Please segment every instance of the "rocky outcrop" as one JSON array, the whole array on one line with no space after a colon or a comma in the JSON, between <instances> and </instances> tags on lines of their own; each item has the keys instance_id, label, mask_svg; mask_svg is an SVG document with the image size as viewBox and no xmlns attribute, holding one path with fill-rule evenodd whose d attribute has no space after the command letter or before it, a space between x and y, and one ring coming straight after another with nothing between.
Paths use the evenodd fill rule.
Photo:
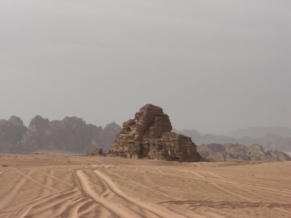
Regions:
<instances>
[{"instance_id":1,"label":"rocky outcrop","mask_svg":"<svg viewBox=\"0 0 291 218\"><path fill-rule=\"evenodd\" d=\"M19 148L20 144L19 144L22 138L26 132L26 128L23 123L23 121L19 118L15 116L13 116L8 120L0 120L0 152L13 152Z\"/></svg>"},{"instance_id":2,"label":"rocky outcrop","mask_svg":"<svg viewBox=\"0 0 291 218\"><path fill-rule=\"evenodd\" d=\"M216 161L237 160L260 161L286 161L291 160L289 156L286 154L282 152L276 151L269 151L265 152L262 146L255 144L257 145L246 146L239 144L209 144L207 145L202 145L198 147L198 151L201 155L204 158L211 161Z\"/></svg>"},{"instance_id":3,"label":"rocky outcrop","mask_svg":"<svg viewBox=\"0 0 291 218\"><path fill-rule=\"evenodd\" d=\"M128 121L123 124L123 128L113 144L112 148L109 152L109 155L114 156L119 156L129 158L144 158L164 160L191 161L200 161L201 157L196 150L196 145L192 142L190 138L172 132L172 126L168 115L163 112L162 108L149 104L141 108L139 112L135 114L135 118Z\"/></svg>"}]
</instances>

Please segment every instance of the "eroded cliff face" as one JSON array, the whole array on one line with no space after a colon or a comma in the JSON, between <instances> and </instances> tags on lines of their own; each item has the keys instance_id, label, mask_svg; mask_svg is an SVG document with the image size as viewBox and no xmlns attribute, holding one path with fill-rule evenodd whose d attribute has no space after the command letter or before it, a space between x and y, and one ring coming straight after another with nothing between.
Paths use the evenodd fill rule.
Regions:
<instances>
[{"instance_id":1,"label":"eroded cliff face","mask_svg":"<svg viewBox=\"0 0 291 218\"><path fill-rule=\"evenodd\" d=\"M164 160L191 161L200 161L201 157L196 150L196 145L192 142L190 138L172 132L172 126L168 115L164 113L162 108L149 104L141 108L139 112L135 114L135 118L124 123L121 132L117 137L108 155L130 158L144 158Z\"/></svg>"}]
</instances>

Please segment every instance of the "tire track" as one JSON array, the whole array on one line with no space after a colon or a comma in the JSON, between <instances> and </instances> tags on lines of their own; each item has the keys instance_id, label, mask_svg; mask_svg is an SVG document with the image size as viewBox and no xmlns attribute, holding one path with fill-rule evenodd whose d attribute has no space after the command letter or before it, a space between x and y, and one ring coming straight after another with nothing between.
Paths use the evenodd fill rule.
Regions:
<instances>
[{"instance_id":1,"label":"tire track","mask_svg":"<svg viewBox=\"0 0 291 218\"><path fill-rule=\"evenodd\" d=\"M55 176L54 175L55 171L54 171L50 169L48 173L42 172L43 171L38 171L38 173L48 177L58 182L58 184L61 184L65 186L66 187L74 188L73 184L69 183L66 182L59 178Z\"/></svg>"},{"instance_id":2,"label":"tire track","mask_svg":"<svg viewBox=\"0 0 291 218\"><path fill-rule=\"evenodd\" d=\"M108 198L111 200L113 198L118 199L123 206L125 208L130 211L130 212L136 214L134 215L140 217L144 218L150 215L150 216L159 217L159 215L151 213L138 205L129 201L123 196L115 192L107 182L100 178L96 172L95 173L95 174L97 177L105 187L105 193L106 193L105 197L110 197Z\"/></svg>"},{"instance_id":3,"label":"tire track","mask_svg":"<svg viewBox=\"0 0 291 218\"><path fill-rule=\"evenodd\" d=\"M93 201L90 199L85 199L83 198L81 199L72 205L68 208L67 207L66 211L61 214L61 217L72 218L78 218L79 216L79 212L80 208L87 204L88 203Z\"/></svg>"},{"instance_id":4,"label":"tire track","mask_svg":"<svg viewBox=\"0 0 291 218\"><path fill-rule=\"evenodd\" d=\"M139 186L150 191L151 192L153 192L159 195L162 195L168 199L174 200L176 199L172 197L174 196L171 196L164 192L151 187L135 181L131 180L130 183L136 187L137 186ZM155 184L151 181L149 179L149 178L144 176L143 174L144 180L145 181L150 181L151 182L149 183ZM119 174L111 172L111 175L114 175L119 177L120 178L124 178L119 175Z\"/></svg>"},{"instance_id":5,"label":"tire track","mask_svg":"<svg viewBox=\"0 0 291 218\"><path fill-rule=\"evenodd\" d=\"M81 171L77 171L77 175L81 189L79 189L76 186L73 190L61 192L51 195L35 199L26 204L21 206L22 209L18 210L18 212L14 214L14 217L24 217L29 215L35 217L33 216L40 217L46 217L52 211L57 215L65 214L69 217L73 218L78 217L79 212L83 212L81 210L84 205L94 202L94 207L100 206L100 204L96 204L96 198L93 192L93 197L95 200L92 200L92 193L90 192L89 179L85 178L85 180L83 179L83 175L79 175ZM35 182L32 178L26 175L21 178L25 181L29 180ZM101 209L99 214L109 216L110 212L109 213ZM47 187L50 179L46 179L46 183L42 187ZM50 178L52 173L50 172L47 178ZM120 212L120 208L118 206L116 211ZM105 186L104 188L104 196L106 193ZM127 213L125 217L129 217ZM84 189L86 194L84 196Z\"/></svg>"},{"instance_id":6,"label":"tire track","mask_svg":"<svg viewBox=\"0 0 291 218\"><path fill-rule=\"evenodd\" d=\"M268 180L271 176L262 173L270 171L262 169L258 177L248 177L246 173L239 177L238 171L233 171L208 167L194 168L185 164L172 166L156 165L149 162L149 167L146 162L130 163L112 160L104 161L98 165L98 160L89 162L87 157L81 157L85 159L73 165L69 165L64 161L64 165L53 165L39 166L33 165L29 161L27 166L11 165L7 168L0 168L0 218L36 218L57 217L61 218L96 217L124 217L128 218L135 217L148 217L152 218L161 217L173 218L182 217L196 218L249 217L290 217L289 206L282 206L273 202L290 202L291 191L288 182L288 169L285 169L280 177ZM261 202L269 198L270 202ZM141 198L133 196L142 194ZM157 202L164 198L165 202ZM249 174L257 172L252 170Z\"/></svg>"},{"instance_id":7,"label":"tire track","mask_svg":"<svg viewBox=\"0 0 291 218\"><path fill-rule=\"evenodd\" d=\"M159 210L155 208L152 206L150 206L130 197L122 192L113 182L110 178L98 170L93 171L100 177L100 179L104 181L108 186L111 191L117 196L123 200L128 202L130 206L131 205L134 205L142 210L148 211L148 212L156 217L184 217L170 211L162 211L162 209Z\"/></svg>"},{"instance_id":8,"label":"tire track","mask_svg":"<svg viewBox=\"0 0 291 218\"><path fill-rule=\"evenodd\" d=\"M28 180L38 185L39 186L44 187L42 188L49 189L50 191L54 191L52 192L58 191L57 189L47 186L38 181L32 177L31 178L31 174L28 175L23 173L18 169L15 168L15 171L19 174L24 178L27 180Z\"/></svg>"},{"instance_id":9,"label":"tire track","mask_svg":"<svg viewBox=\"0 0 291 218\"><path fill-rule=\"evenodd\" d=\"M93 200L99 205L100 205L107 210L112 214L116 216L120 216L126 218L135 217L130 213L129 213L125 210L115 205L98 195L92 187L91 183L90 185L90 180L89 178L83 171L79 170L76 173L77 178L78 176L80 187L80 189L84 191L82 192Z\"/></svg>"},{"instance_id":10,"label":"tire track","mask_svg":"<svg viewBox=\"0 0 291 218\"><path fill-rule=\"evenodd\" d=\"M154 193L160 196L164 196L166 199L177 200L177 199L172 196L171 196L164 192L143 184L132 180L131 179L130 184L134 187L138 187L138 186L149 191L150 192ZM207 217L200 214L195 213L192 211L188 211L184 210L183 213L177 211L173 209L172 205L171 207L163 207L175 214L175 218L178 215L182 217L186 217L185 216L190 218L194 217L195 218L207 218ZM110 172L111 175L113 175L117 176L122 179L123 178L124 180L124 177L123 177L117 173ZM144 181L147 180L145 176L146 175L143 175L145 179L144 180ZM148 180L150 183L154 184L152 181Z\"/></svg>"},{"instance_id":11,"label":"tire track","mask_svg":"<svg viewBox=\"0 0 291 218\"><path fill-rule=\"evenodd\" d=\"M223 193L236 198L240 198L248 201L251 200L251 199L242 195L229 190L222 186L218 184L217 185L217 181L211 181L202 174L201 172L189 170L180 170L180 172L181 172L194 175L196 178L194 179L193 177L189 177L189 179L192 179L209 184L213 186L222 193Z\"/></svg>"},{"instance_id":12,"label":"tire track","mask_svg":"<svg viewBox=\"0 0 291 218\"><path fill-rule=\"evenodd\" d=\"M253 194L253 191L249 189L253 189L255 191L261 190L262 191L272 193L277 195L280 196L289 198L291 196L291 192L286 191L282 190L278 190L270 188L266 186L257 185L257 183L251 184L243 183L239 183L227 180L226 178L217 174L207 171L203 171L203 173L207 174L213 177L214 178L218 179L219 183L221 180L221 182L231 184L242 190L246 191L247 189L243 188L242 187L242 186L247 187L249 192L250 190Z\"/></svg>"},{"instance_id":13,"label":"tire track","mask_svg":"<svg viewBox=\"0 0 291 218\"><path fill-rule=\"evenodd\" d=\"M59 205L65 201L70 200L74 198L81 197L81 194L76 190L67 191L58 193L47 197L43 197L38 199L36 199L22 206L20 210L19 210L13 215L16 217L24 217L28 215L33 211L34 216L35 215L40 215L45 211L50 209L57 205Z\"/></svg>"},{"instance_id":14,"label":"tire track","mask_svg":"<svg viewBox=\"0 0 291 218\"><path fill-rule=\"evenodd\" d=\"M198 171L195 172L189 171L190 173L195 175L203 180L208 182L210 184L217 188L219 190L227 194L236 198L238 198L249 201L252 201L252 199L250 198L237 193L229 190L230 189L227 189L213 181L209 181L201 172L196 172Z\"/></svg>"},{"instance_id":15,"label":"tire track","mask_svg":"<svg viewBox=\"0 0 291 218\"><path fill-rule=\"evenodd\" d=\"M186 170L179 171L185 173L194 175L196 177L195 180L210 184L211 185L215 187L215 188L221 192L233 197L238 198L249 201L251 201L253 200L248 197L247 197L235 192L228 189L219 184L217 184L219 181L213 181L213 179L211 180L205 176L203 174L204 170L203 172L194 171L190 170L184 171ZM224 183L225 182L221 182L220 180L220 183ZM193 177L189 177L192 179L193 179ZM244 192L246 191L244 190L243 190Z\"/></svg>"},{"instance_id":16,"label":"tire track","mask_svg":"<svg viewBox=\"0 0 291 218\"><path fill-rule=\"evenodd\" d=\"M78 212L79 217L88 217L90 216L86 216L90 213L91 213L96 210L99 205L96 205L96 202L94 200L90 199L90 201L81 206ZM96 217L110 217L111 213L109 211L103 210L101 211L103 211L102 216L99 215L101 214L99 211L99 214L95 214L94 212L94 216ZM107 215L106 213L107 211Z\"/></svg>"},{"instance_id":17,"label":"tire track","mask_svg":"<svg viewBox=\"0 0 291 218\"><path fill-rule=\"evenodd\" d=\"M46 187L51 187L53 186L53 182L51 178L52 174L53 176L53 171L51 169L47 172L49 173L45 176L45 180L44 183ZM50 192L49 190L45 189L44 189L43 193L45 194L49 194ZM40 173L38 172L37 172L38 174Z\"/></svg>"},{"instance_id":18,"label":"tire track","mask_svg":"<svg viewBox=\"0 0 291 218\"><path fill-rule=\"evenodd\" d=\"M19 177L21 178L16 182L16 184L12 186L12 187L5 196L5 198L1 198L0 201L0 208L4 209L6 207L10 205L12 205L11 204L19 191L20 191L27 181L27 178L23 177ZM26 174L29 175L33 174L32 173L32 171L30 171Z\"/></svg>"}]
</instances>

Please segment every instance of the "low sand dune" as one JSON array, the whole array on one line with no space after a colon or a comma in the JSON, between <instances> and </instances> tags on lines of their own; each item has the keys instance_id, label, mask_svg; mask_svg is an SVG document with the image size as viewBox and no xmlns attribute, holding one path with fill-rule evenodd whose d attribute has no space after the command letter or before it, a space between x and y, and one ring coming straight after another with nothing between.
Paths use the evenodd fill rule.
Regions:
<instances>
[{"instance_id":1,"label":"low sand dune","mask_svg":"<svg viewBox=\"0 0 291 218\"><path fill-rule=\"evenodd\" d=\"M233 217L282 217L291 218L291 162L262 163L240 162L202 163L183 163L160 161L138 160L131 160L116 158L93 157L65 155L17 155L1 154L0 159L0 218L37 218L66 217L73 218L82 217L87 218L94 217L165 217L174 218L185 217L210 218Z\"/></svg>"}]
</instances>

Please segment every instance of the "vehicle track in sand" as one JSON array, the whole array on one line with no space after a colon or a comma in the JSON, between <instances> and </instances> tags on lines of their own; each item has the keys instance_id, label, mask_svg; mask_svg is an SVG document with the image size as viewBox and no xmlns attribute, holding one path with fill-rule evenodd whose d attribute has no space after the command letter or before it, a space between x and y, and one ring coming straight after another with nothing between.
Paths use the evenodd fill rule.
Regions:
<instances>
[{"instance_id":1,"label":"vehicle track in sand","mask_svg":"<svg viewBox=\"0 0 291 218\"><path fill-rule=\"evenodd\" d=\"M35 171L30 171L30 174L26 174L22 172L16 168L15 169L16 173L20 174L22 177L31 182L32 182L37 185L44 188L45 189L47 189L54 192L54 191L58 191L58 190L51 186L46 186L46 185L42 183L38 180L31 176L34 172Z\"/></svg>"},{"instance_id":2,"label":"vehicle track in sand","mask_svg":"<svg viewBox=\"0 0 291 218\"><path fill-rule=\"evenodd\" d=\"M17 183L15 184L13 189L9 191L5 198L5 204L0 204L4 207L10 204L16 196L18 191L28 182L36 184L44 189L52 192L52 195L42 191L42 196L27 202L21 205L21 208L16 211L13 216L23 218L27 216L32 217L43 217L50 216L52 210L55 215L63 215L67 217L76 218L84 211L79 210L86 204L90 203L91 207L98 211L99 215L107 217L111 216L126 217L168 217L171 213L173 217L184 217L169 211L162 211L137 201L129 197L120 190L112 181L109 177L97 170L91 171L96 174L102 183L102 184L96 183L96 181L91 181L90 177L82 170L77 170L75 173L79 185L72 190L67 190L59 191L50 186L53 182L53 179L57 181L59 179L52 176L53 172L52 170L47 173L41 173L37 174L40 176L47 175L44 184L42 184L36 179L37 175L34 171L30 171L26 174L17 170L17 173L21 176ZM94 186L103 186L103 191L99 193L95 191ZM120 205L109 201L113 198L116 198L116 202L120 202ZM34 177L30 176L35 173Z\"/></svg>"},{"instance_id":3,"label":"vehicle track in sand","mask_svg":"<svg viewBox=\"0 0 291 218\"><path fill-rule=\"evenodd\" d=\"M71 183L66 182L62 179L56 176L54 176L55 174L55 170L50 169L49 168L48 173L44 172L45 171L38 170L37 173L42 175L46 177L45 178L46 182L44 183L49 183L48 186L52 186L52 183L55 182L59 185L61 184L62 185L65 187L74 188L74 185Z\"/></svg>"},{"instance_id":4,"label":"vehicle track in sand","mask_svg":"<svg viewBox=\"0 0 291 218\"><path fill-rule=\"evenodd\" d=\"M216 173L211 172L207 171L202 171L204 172L195 172L196 175L199 174L205 177L205 180L210 181L218 185L221 184L225 184L230 185L235 187L235 189L240 190L249 195L257 196L259 198L265 198L261 196L262 194L275 195L279 197L288 198L291 196L291 191L277 189L271 188L265 185L261 185L254 183L256 182L250 183L245 181L239 182L237 180L233 179L226 178ZM193 170L192 173L194 173Z\"/></svg>"},{"instance_id":5,"label":"vehicle track in sand","mask_svg":"<svg viewBox=\"0 0 291 218\"><path fill-rule=\"evenodd\" d=\"M136 199L131 197L126 194L114 183L110 177L103 172L103 171L112 167L102 166L98 167L96 165L90 169L71 171L75 174L76 182L75 186L72 184L64 182L59 178L54 176L54 170L48 170L48 172L32 171L25 173L17 171L20 177L19 181L14 185L14 189L8 192L8 202L6 197L6 205L11 203L16 194L27 182L31 182L40 186L49 191L54 192L28 202L19 210L13 215L18 218L47 216L52 211L62 217L76 218L93 210L98 216L111 217L111 216L128 217L186 217L185 214L189 217L207 217L220 218L225 216L213 212L209 210L198 213L192 214L188 212L182 215L174 210L167 207L161 207L145 204ZM227 194L243 200L252 201L252 199L232 191L219 184L224 183L239 186L236 183L229 181L223 177L214 173L205 171L201 172L193 171L188 171L202 181L206 181L214 186L219 190ZM62 191L51 188L52 182L58 182L64 185L67 189ZM36 178L38 174L46 177L44 185L40 183ZM99 179L93 178L87 174L94 173ZM95 186L102 187L102 192L97 192ZM149 188L145 186L150 191L158 193L155 189ZM142 186L144 185L131 181L132 184ZM35 173L34 177L30 176ZM170 199L170 196L165 195ZM160 172L166 174L165 172Z\"/></svg>"},{"instance_id":6,"label":"vehicle track in sand","mask_svg":"<svg viewBox=\"0 0 291 218\"><path fill-rule=\"evenodd\" d=\"M225 181L219 180L214 180L205 176L204 174L199 171L190 169L192 170L178 170L179 173L183 173L186 174L182 177L184 178L188 178L195 181L199 181L203 183L212 185L218 191L224 194L231 196L236 199L238 198L244 200L251 200L250 198L239 193L238 193L232 189L225 187L224 182ZM165 172L162 170L160 170L158 171L164 175L170 175L174 176L176 174L169 172ZM194 178L191 176L188 175L193 175L194 177Z\"/></svg>"},{"instance_id":7,"label":"vehicle track in sand","mask_svg":"<svg viewBox=\"0 0 291 218\"><path fill-rule=\"evenodd\" d=\"M176 199L177 201L177 197L172 196L163 191L156 189L157 185L152 181L151 181L150 177L143 175L143 179L138 182L134 181L135 180L130 179L127 186L132 186L136 188L140 187L146 190L147 190L148 193L152 193L156 195L163 196L168 199ZM189 210L183 210L183 214L179 211L178 211L172 207L167 207L165 204L161 209L161 206L158 202L157 205L159 205L159 209L162 210L170 211L171 213L172 214L166 216L170 216L175 217L181 216L179 217L200 218L206 218L211 217L208 215L206 216L207 213L199 213ZM110 175L114 175L116 177L120 180L123 180L127 178L122 174L125 172L119 173L110 171ZM136 168L129 167L131 168L127 169L128 170L132 171L136 171ZM106 177L114 184L110 178L108 178L110 176L103 174ZM152 184L150 185L146 185L141 182L144 181L148 184ZM122 194L124 195L124 192L122 191L117 187ZM130 198L135 202L138 200ZM153 188L152 185L156 185ZM100 173L102 172L98 171L100 175Z\"/></svg>"},{"instance_id":8,"label":"vehicle track in sand","mask_svg":"<svg viewBox=\"0 0 291 218\"><path fill-rule=\"evenodd\" d=\"M56 214L54 210L52 210L55 206L56 207L60 206L67 201L71 203L72 199L76 199L81 196L79 192L76 190L72 190L74 191L69 191L57 193L49 196L39 198L27 203L27 204L22 206L20 210L19 210L15 213L15 217L24 217L29 214L32 217L44 217L48 214L46 212L51 210Z\"/></svg>"},{"instance_id":9,"label":"vehicle track in sand","mask_svg":"<svg viewBox=\"0 0 291 218\"><path fill-rule=\"evenodd\" d=\"M225 181L220 179L220 180L218 179L214 180L204 175L203 172L201 172L195 171L197 172L190 171L190 173L191 173L202 179L210 184L215 187L223 193L227 194L236 198L241 199L247 201L251 201L255 200L248 195L252 193L248 193L247 190L244 189L240 187L233 188L228 186L226 188L225 183ZM244 195L240 193L241 191L242 193L243 191ZM254 195L254 193L251 194ZM240 192L238 192L239 190ZM234 191L235 190L237 191Z\"/></svg>"},{"instance_id":10,"label":"vehicle track in sand","mask_svg":"<svg viewBox=\"0 0 291 218\"><path fill-rule=\"evenodd\" d=\"M3 197L0 198L0 209L4 209L11 204L17 195L18 192L20 191L27 181L27 178L23 177L24 176L19 176L19 178L16 182L15 184L11 185L11 187L5 195L5 198ZM26 173L28 174L26 175L31 175L32 173L32 171L30 171Z\"/></svg>"},{"instance_id":11,"label":"vehicle track in sand","mask_svg":"<svg viewBox=\"0 0 291 218\"><path fill-rule=\"evenodd\" d=\"M266 192L274 194L278 196L284 197L291 196L287 194L289 193L284 193L285 195L280 194L274 190L270 190L266 188L257 188L259 189L254 188L254 186L247 184L230 181L230 179L226 179L226 178L214 173L206 171L188 170L184 170L181 172L185 172L185 173L194 175L196 180L210 184L220 191L231 196L244 200L252 201L257 200L254 197L258 199L264 198L260 195L265 194L266 194ZM256 189L256 192L252 191ZM258 190L263 192L257 192Z\"/></svg>"},{"instance_id":12,"label":"vehicle track in sand","mask_svg":"<svg viewBox=\"0 0 291 218\"><path fill-rule=\"evenodd\" d=\"M137 188L138 187L140 187L151 192L161 196L161 195L169 199L174 199L173 196L170 195L165 192L162 191L150 186L148 186L140 182L139 182L132 180L128 182L131 186L132 185ZM143 181L148 183L149 184L154 184L154 183L148 176L142 175L143 177ZM121 178L125 179L126 178L121 176L117 173L110 172L110 174L118 177Z\"/></svg>"},{"instance_id":13,"label":"vehicle track in sand","mask_svg":"<svg viewBox=\"0 0 291 218\"><path fill-rule=\"evenodd\" d=\"M136 199L134 199L123 193L111 179L99 170L96 170L94 171L98 176L106 185L109 191L119 198L128 205L131 205L131 208L135 207L135 208L131 210L138 210L137 212L139 216L143 217L144 215L142 214L147 213L151 216L158 217L164 217L165 213L164 215L163 212L160 211L151 207L140 202Z\"/></svg>"},{"instance_id":14,"label":"vehicle track in sand","mask_svg":"<svg viewBox=\"0 0 291 218\"><path fill-rule=\"evenodd\" d=\"M226 196L232 197L232 199L240 199L246 201L250 201L254 200L250 198L246 192L247 191L236 187L230 186L223 181L217 179L215 180L206 176L205 177L204 171L200 171L195 168L193 168L189 170L181 169L177 169L176 173L170 171L165 168L161 168L163 169L157 169L157 171L161 174L165 176L175 176L180 175L181 178L185 178L190 179L190 180L199 182L201 184L209 185L213 186L218 196L222 194ZM221 213L220 211L215 210L215 208L208 207L207 209L204 208L199 210L199 214L203 216L210 217L215 217L219 218L224 217L232 217L232 214L228 212ZM240 193L244 191L244 195ZM162 203L163 206L168 205ZM181 206L183 204L176 204ZM169 209L169 204L168 207Z\"/></svg>"},{"instance_id":15,"label":"vehicle track in sand","mask_svg":"<svg viewBox=\"0 0 291 218\"><path fill-rule=\"evenodd\" d=\"M126 209L116 205L109 201L105 198L99 195L94 189L94 183L90 182L90 178L81 170L78 170L76 173L77 178L79 182L80 190L82 191L84 195L89 197L90 198L94 201L104 210L105 210L114 216L129 217L134 217L134 216L131 212Z\"/></svg>"},{"instance_id":16,"label":"vehicle track in sand","mask_svg":"<svg viewBox=\"0 0 291 218\"><path fill-rule=\"evenodd\" d=\"M170 215L170 214L175 217L181 217L181 216L177 214L173 214L173 213L169 211L165 212L161 210L163 209L156 209L154 206L145 204L136 199L133 198L129 196L122 192L116 184L106 175L100 171L98 170L93 171L98 175L101 180L105 183L110 191L111 192L118 197L124 202L126 202L127 205L132 207L133 205L142 213L139 213L143 218L143 213L148 213L149 215L149 217L166 217Z\"/></svg>"},{"instance_id":17,"label":"vehicle track in sand","mask_svg":"<svg viewBox=\"0 0 291 218\"><path fill-rule=\"evenodd\" d=\"M33 199L19 205L20 209L16 210L13 217L24 217L29 215L31 217L44 217L48 216L47 211L54 211L55 214L61 214L69 208L69 206L82 197L82 196L78 189L71 184L64 182L60 179L54 176L53 177L54 171L49 169L47 173L38 170L25 174L17 170L17 174L22 175L21 181L29 182L37 185L42 187L42 191L37 195L41 196ZM55 183L62 184L64 188L60 189L57 189L53 186ZM42 183L40 182L44 175L44 182ZM32 178L32 174L34 175Z\"/></svg>"},{"instance_id":18,"label":"vehicle track in sand","mask_svg":"<svg viewBox=\"0 0 291 218\"><path fill-rule=\"evenodd\" d=\"M82 217L91 218L100 217L104 218L123 217L157 218L166 217L224 218L235 218L254 217L271 218L276 217L291 218L291 202L289 197L291 193L291 186L289 182L291 178L288 173L291 166L289 163L262 164L254 168L250 165L235 167L224 166L219 163L205 163L195 166L187 163L163 162L140 160L130 160L115 158L96 157L96 161L92 157L70 156L45 156L45 164L41 158L37 159L33 156L16 157L2 161L10 167L0 168L0 218L77 218ZM74 164L67 163L69 158ZM237 171L242 169L242 173Z\"/></svg>"}]
</instances>

